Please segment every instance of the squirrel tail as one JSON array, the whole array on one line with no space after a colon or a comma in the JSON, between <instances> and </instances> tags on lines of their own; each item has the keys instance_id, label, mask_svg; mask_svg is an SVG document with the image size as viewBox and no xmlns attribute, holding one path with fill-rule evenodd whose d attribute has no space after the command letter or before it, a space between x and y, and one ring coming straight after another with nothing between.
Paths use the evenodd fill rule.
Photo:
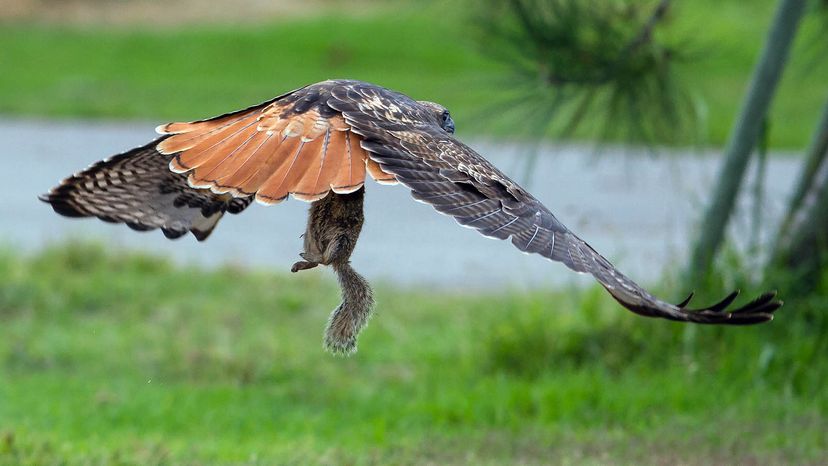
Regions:
<instances>
[{"instance_id":1,"label":"squirrel tail","mask_svg":"<svg viewBox=\"0 0 828 466\"><path fill-rule=\"evenodd\" d=\"M347 355L356 352L356 340L359 333L370 318L374 303L373 293L367 280L356 272L348 262L341 264L333 264L333 269L337 276L342 291L342 303L331 313L325 333L324 342L325 348L334 354Z\"/></svg>"}]
</instances>

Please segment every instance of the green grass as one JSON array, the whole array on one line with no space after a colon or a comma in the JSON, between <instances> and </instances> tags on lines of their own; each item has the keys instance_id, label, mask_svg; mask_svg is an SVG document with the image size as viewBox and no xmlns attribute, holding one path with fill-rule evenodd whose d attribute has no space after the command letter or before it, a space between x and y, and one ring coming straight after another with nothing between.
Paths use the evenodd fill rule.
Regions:
<instances>
[{"instance_id":1,"label":"green grass","mask_svg":"<svg viewBox=\"0 0 828 466\"><path fill-rule=\"evenodd\" d=\"M276 24L241 27L199 26L178 30L79 28L49 25L7 25L0 29L0 67L20 71L0 74L0 113L27 115L185 119L201 118L250 105L307 84L330 78L354 78L377 82L405 91L420 99L444 100L466 112L492 88L475 89L473 84L496 67L470 51L464 40L452 34L448 24L439 20L436 25L428 16L406 10L397 16L361 17L320 16Z\"/></svg>"},{"instance_id":2,"label":"green grass","mask_svg":"<svg viewBox=\"0 0 828 466\"><path fill-rule=\"evenodd\" d=\"M39 25L7 23L0 30L0 75L0 114L33 116L154 119L160 121L197 119L244 107L302 85L332 77L350 77L376 82L419 98L439 101L452 109L461 132L489 132L498 136L514 137L527 122L503 122L481 125L481 114L498 114L487 102L504 95L503 68L486 60L470 38L469 12L459 3L432 2L415 8L403 2L378 9L374 15L354 15L332 12L271 24L239 26L191 26L156 29L138 25L121 30L100 26ZM700 141L721 145L726 139L773 12L774 0L715 2L709 0L676 4L670 34L690 46L691 60L679 68L683 81L701 110ZM804 147L828 92L825 80L826 66L819 53L825 49L814 46L818 21L810 18L805 25L772 112L771 143L774 147Z\"/></svg>"},{"instance_id":3,"label":"green grass","mask_svg":"<svg viewBox=\"0 0 828 466\"><path fill-rule=\"evenodd\" d=\"M338 290L327 271L288 276L226 267L209 271L173 265L155 257L112 254L97 246L67 243L29 258L6 250L0 258L0 464L668 464L823 463L828 457L828 406L824 304L824 297L788 306L771 325L745 328L692 327L637 317L620 309L599 289L476 295L379 288L377 314L361 337L359 353L349 359L334 357L322 351L321 332L328 313L336 305Z\"/></svg>"}]
</instances>

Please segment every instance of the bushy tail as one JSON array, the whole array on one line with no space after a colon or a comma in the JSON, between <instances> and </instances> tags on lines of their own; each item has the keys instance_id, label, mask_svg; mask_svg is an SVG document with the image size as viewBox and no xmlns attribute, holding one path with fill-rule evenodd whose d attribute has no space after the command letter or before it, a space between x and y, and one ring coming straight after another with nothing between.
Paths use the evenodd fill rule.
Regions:
<instances>
[{"instance_id":1,"label":"bushy tail","mask_svg":"<svg viewBox=\"0 0 828 466\"><path fill-rule=\"evenodd\" d=\"M337 276L342 292L342 303L334 310L329 319L325 334L324 343L327 350L335 354L349 355L356 351L356 340L359 333L370 317L374 303L372 291L368 282L351 267L349 262L339 265L333 263L333 268Z\"/></svg>"}]
</instances>

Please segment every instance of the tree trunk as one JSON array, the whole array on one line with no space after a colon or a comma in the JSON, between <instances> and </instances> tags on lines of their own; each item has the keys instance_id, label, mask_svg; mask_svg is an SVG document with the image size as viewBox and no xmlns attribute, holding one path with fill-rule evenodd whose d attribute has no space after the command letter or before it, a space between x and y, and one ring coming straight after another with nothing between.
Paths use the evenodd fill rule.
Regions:
<instances>
[{"instance_id":1,"label":"tree trunk","mask_svg":"<svg viewBox=\"0 0 828 466\"><path fill-rule=\"evenodd\" d=\"M828 102L825 109L819 125L816 129L795 191L791 198L786 216L780 227L769 268L774 269L785 269L795 272L797 281L808 289L820 278L819 267L825 263L825 254L828 243L828 162Z\"/></svg>"},{"instance_id":2,"label":"tree trunk","mask_svg":"<svg viewBox=\"0 0 828 466\"><path fill-rule=\"evenodd\" d=\"M780 0L771 30L767 37L760 60L755 68L748 91L734 129L726 147L724 165L719 175L715 192L701 224L701 234L694 247L689 270L694 279L699 279L707 272L718 249L721 244L742 183L749 159L758 137L770 104L787 61L788 54L806 6L806 0Z\"/></svg>"},{"instance_id":3,"label":"tree trunk","mask_svg":"<svg viewBox=\"0 0 828 466\"><path fill-rule=\"evenodd\" d=\"M821 266L826 263L826 255L828 244L828 164L823 164L813 184L812 190L813 196L807 196L800 222L795 221L787 242L782 244L780 249L776 251L770 266L774 268L785 269L794 273L793 280L800 291L805 292L812 290L821 280Z\"/></svg>"},{"instance_id":4,"label":"tree trunk","mask_svg":"<svg viewBox=\"0 0 828 466\"><path fill-rule=\"evenodd\" d=\"M790 244L790 232L795 223L801 222L802 207L807 195L815 192L815 180L828 155L828 100L826 102L823 113L807 151L806 160L799 177L795 190L790 199L784 218L779 226L772 250L774 255L782 254L784 249L788 248Z\"/></svg>"}]
</instances>

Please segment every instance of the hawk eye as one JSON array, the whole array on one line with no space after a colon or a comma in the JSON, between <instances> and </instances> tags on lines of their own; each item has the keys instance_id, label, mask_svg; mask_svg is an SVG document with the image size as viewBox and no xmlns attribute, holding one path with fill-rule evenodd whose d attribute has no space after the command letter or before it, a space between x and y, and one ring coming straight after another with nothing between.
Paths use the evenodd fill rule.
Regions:
<instances>
[{"instance_id":1,"label":"hawk eye","mask_svg":"<svg viewBox=\"0 0 828 466\"><path fill-rule=\"evenodd\" d=\"M448 110L443 110L441 118L441 127L449 133L454 133L455 128L454 123L452 119Z\"/></svg>"}]
</instances>

